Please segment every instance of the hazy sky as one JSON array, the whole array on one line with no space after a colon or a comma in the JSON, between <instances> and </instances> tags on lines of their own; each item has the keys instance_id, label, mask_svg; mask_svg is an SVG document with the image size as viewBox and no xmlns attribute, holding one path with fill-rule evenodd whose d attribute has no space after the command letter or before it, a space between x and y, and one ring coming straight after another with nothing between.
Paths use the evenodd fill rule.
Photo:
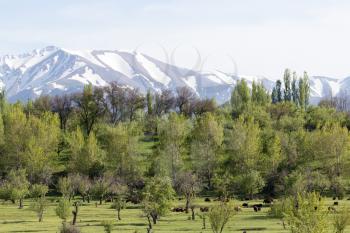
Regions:
<instances>
[{"instance_id":1,"label":"hazy sky","mask_svg":"<svg viewBox=\"0 0 350 233\"><path fill-rule=\"evenodd\" d=\"M93 0L0 0L0 55L28 51L50 45L73 49L101 49L138 50L174 64L203 69L216 67L231 72L248 75L262 75L272 77L280 77L286 66L301 73L305 69L312 75L330 76L339 78L350 75L350 1L312 0L183 0ZM237 70L235 70L232 60L236 63Z\"/></svg>"}]
</instances>

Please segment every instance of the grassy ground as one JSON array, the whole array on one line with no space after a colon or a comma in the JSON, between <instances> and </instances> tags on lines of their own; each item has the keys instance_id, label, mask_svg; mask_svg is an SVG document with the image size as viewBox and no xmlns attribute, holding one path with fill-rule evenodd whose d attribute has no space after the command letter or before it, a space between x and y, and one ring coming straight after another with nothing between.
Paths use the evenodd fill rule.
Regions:
<instances>
[{"instance_id":1,"label":"grassy ground","mask_svg":"<svg viewBox=\"0 0 350 233\"><path fill-rule=\"evenodd\" d=\"M88 205L81 206L78 218L78 225L83 233L96 233L103 232L103 226L101 226L101 221L106 220L113 220L115 223L113 232L128 233L133 233L136 231L140 233L146 232L146 218L142 216L142 213L138 206L130 205L126 209L121 212L122 218L121 222L116 220L116 211L110 208L110 204L106 203L101 206L96 207L94 202ZM54 211L56 203L52 202L45 214L43 222L39 223L35 213L29 209L30 201L26 200L24 209L18 209L17 205L8 203L0 204L0 233L15 232L57 232L62 221L56 216ZM263 208L261 212L255 213L252 208L245 208L232 218L224 232L242 232L245 230L250 233L255 232L284 233L289 231L284 231L281 222L277 219L271 218L267 215L269 208ZM193 232L197 233L204 232L211 232L209 223L207 220L207 229L202 231L202 221L198 216L195 221L188 220L189 214L179 213L170 213L166 216L162 217L160 221L154 227L154 233L176 233ZM203 197L195 202L199 205L208 206L208 203L203 202ZM345 200L338 202L342 205L350 205L350 201ZM183 205L183 202L175 202L173 206ZM250 201L249 204L261 203L261 201ZM328 199L326 205L330 205L334 202ZM243 202L237 202L240 206ZM349 228L346 232L350 232Z\"/></svg>"}]
</instances>

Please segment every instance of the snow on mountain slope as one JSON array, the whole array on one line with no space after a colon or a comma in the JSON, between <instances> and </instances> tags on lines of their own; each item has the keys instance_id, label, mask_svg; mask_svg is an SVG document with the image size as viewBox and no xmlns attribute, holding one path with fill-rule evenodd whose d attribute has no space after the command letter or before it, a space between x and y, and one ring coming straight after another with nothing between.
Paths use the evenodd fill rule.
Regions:
<instances>
[{"instance_id":1,"label":"snow on mountain slope","mask_svg":"<svg viewBox=\"0 0 350 233\"><path fill-rule=\"evenodd\" d=\"M229 100L232 89L239 79L244 78L250 86L253 81L262 82L267 89L271 91L274 85L274 80L260 76L237 76L217 70L202 72L198 72L188 69L167 64L156 59L140 53L106 50L74 51L50 46L43 49L20 55L7 55L0 58L0 88L4 88L10 101L22 100L23 101L43 95L56 95L81 91L85 84L91 84L95 86L105 86L112 82L138 89L144 93L148 90L159 91L166 88L175 89L181 86L186 86L192 89L200 98L215 98L219 104ZM350 91L350 77L340 80L318 76L310 78L311 95L315 101L325 96L335 95L343 91Z\"/></svg>"}]
</instances>

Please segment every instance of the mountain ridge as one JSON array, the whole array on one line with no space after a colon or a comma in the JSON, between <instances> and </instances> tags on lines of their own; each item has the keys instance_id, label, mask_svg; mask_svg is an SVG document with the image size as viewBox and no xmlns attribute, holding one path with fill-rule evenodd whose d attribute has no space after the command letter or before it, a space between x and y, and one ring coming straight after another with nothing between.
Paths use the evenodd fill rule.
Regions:
<instances>
[{"instance_id":1,"label":"mountain ridge","mask_svg":"<svg viewBox=\"0 0 350 233\"><path fill-rule=\"evenodd\" d=\"M215 98L219 104L229 100L231 92L237 81L243 78L251 85L253 81L261 82L270 92L273 88L275 80L262 76L250 76L229 74L219 70L207 71L196 71L166 63L142 53L117 50L73 50L65 49L54 46L49 46L42 49L36 49L31 52L17 55L8 55L0 56L0 88L5 90L9 101L25 101L29 99L34 99L41 95L57 95L81 91L84 85L89 84L96 86L104 86L111 82L116 82L121 85L139 89L144 93L150 90L156 92L166 89L174 90L178 87L185 86L190 87L200 98ZM313 103L324 97L337 95L342 92L348 93L350 89L350 76L342 79L320 76L310 77L311 97Z\"/></svg>"}]
</instances>

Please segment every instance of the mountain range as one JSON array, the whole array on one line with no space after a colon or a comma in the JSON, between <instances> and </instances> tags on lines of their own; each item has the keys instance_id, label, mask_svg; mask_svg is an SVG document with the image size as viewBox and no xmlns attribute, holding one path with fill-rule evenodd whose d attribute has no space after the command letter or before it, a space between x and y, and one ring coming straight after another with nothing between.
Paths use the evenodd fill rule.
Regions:
<instances>
[{"instance_id":1,"label":"mountain range","mask_svg":"<svg viewBox=\"0 0 350 233\"><path fill-rule=\"evenodd\" d=\"M197 71L182 67L178 67L161 61L142 53L113 50L74 51L51 46L42 49L18 55L6 55L0 57L0 88L4 90L9 101L13 102L18 100L23 101L36 98L41 95L59 95L65 93L73 93L81 90L87 83L96 86L104 86L111 82L116 82L120 85L137 88L144 93L148 90L157 92L167 88L174 90L178 87L186 86L193 90L200 98L215 98L219 104L229 100L231 92L237 81L243 78L251 85L253 81L260 82L271 92L276 79L259 76L246 76L226 73L220 70L204 71ZM350 77L339 79L313 75L310 79L311 95L311 102L315 103L325 96L335 96L341 93L348 93L350 89Z\"/></svg>"}]
</instances>

